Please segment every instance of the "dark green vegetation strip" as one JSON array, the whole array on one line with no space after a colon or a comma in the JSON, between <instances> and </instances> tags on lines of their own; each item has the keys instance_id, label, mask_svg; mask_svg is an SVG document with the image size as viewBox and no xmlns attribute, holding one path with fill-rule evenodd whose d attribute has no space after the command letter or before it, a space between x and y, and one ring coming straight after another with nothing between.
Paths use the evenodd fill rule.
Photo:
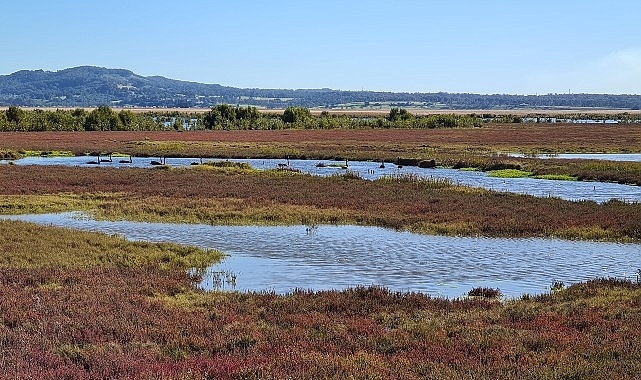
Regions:
<instances>
[{"instance_id":1,"label":"dark green vegetation strip","mask_svg":"<svg viewBox=\"0 0 641 380\"><path fill-rule=\"evenodd\" d=\"M30 110L12 106L0 111L0 131L141 131L160 131L168 129L179 130L246 130L251 129L270 130L296 128L300 129L371 128L420 128L424 129L447 128L468 128L482 125L481 116L466 114L444 114L424 115L414 114L404 109L394 108L387 114L370 114L359 117L352 115L323 113L314 116L309 109L301 107L290 107L279 113L261 112L255 107L245 107L222 104L214 107L209 112L173 112L151 111L136 114L130 110L116 111L107 106L101 106L90 111L81 108L48 110L38 109Z\"/></svg>"}]
</instances>

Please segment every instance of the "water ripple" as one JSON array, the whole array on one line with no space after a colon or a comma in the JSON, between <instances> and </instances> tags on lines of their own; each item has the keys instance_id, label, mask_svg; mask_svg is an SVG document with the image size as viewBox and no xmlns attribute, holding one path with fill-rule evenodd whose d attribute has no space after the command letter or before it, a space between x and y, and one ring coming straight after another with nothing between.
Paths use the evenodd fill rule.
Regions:
<instances>
[{"instance_id":1,"label":"water ripple","mask_svg":"<svg viewBox=\"0 0 641 380\"><path fill-rule=\"evenodd\" d=\"M234 273L237 277L235 289L243 291L271 291L286 293L298 288L307 289L342 289L359 285L378 285L400 291L419 291L437 296L458 297L477 286L499 288L508 297L517 297L524 293L538 294L548 291L553 281L559 281L569 284L597 277L635 278L636 272L641 267L640 244L571 241L539 238L519 239L430 236L373 227L317 225L310 233L305 226L266 227L254 226L223 226L97 221L77 213L54 214L10 216L3 217L39 223L122 235L131 240L166 241L217 249L229 255L222 263L212 266L201 285L206 288L213 288L215 273L225 272Z\"/></svg>"}]
</instances>

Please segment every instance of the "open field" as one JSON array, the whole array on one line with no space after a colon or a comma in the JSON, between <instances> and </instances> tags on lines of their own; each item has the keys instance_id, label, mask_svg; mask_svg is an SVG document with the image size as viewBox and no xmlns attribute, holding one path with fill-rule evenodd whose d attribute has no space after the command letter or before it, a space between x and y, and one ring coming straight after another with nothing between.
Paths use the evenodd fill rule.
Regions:
<instances>
[{"instance_id":1,"label":"open field","mask_svg":"<svg viewBox=\"0 0 641 380\"><path fill-rule=\"evenodd\" d=\"M520 109L440 109L418 108L407 108L408 111L416 115L444 115L448 114L463 115L475 114L480 115L486 114L491 115L501 115L524 116L533 115L546 116L550 117L555 116L590 115L617 115L625 113L632 115L641 115L641 110L586 108L569 108L547 109L526 108ZM326 111L330 114L359 116L376 115L387 115L391 109L383 107L379 109L309 109L314 114L319 114ZM281 114L285 110L279 109L266 109L260 111L264 113L277 113Z\"/></svg>"}]
</instances>

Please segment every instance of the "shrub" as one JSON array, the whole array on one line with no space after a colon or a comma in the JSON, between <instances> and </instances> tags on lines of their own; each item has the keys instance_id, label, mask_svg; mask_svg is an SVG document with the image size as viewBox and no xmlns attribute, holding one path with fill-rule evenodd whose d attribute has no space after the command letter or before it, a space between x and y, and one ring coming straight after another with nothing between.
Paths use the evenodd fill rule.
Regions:
<instances>
[{"instance_id":1,"label":"shrub","mask_svg":"<svg viewBox=\"0 0 641 380\"><path fill-rule=\"evenodd\" d=\"M478 288L474 288L468 292L468 296L473 297L479 297L491 299L499 298L502 294L498 288L497 289L485 287L476 287Z\"/></svg>"},{"instance_id":2,"label":"shrub","mask_svg":"<svg viewBox=\"0 0 641 380\"><path fill-rule=\"evenodd\" d=\"M418 163L418 167L421 168L433 168L437 166L436 161L433 159L429 160L422 160Z\"/></svg>"}]
</instances>

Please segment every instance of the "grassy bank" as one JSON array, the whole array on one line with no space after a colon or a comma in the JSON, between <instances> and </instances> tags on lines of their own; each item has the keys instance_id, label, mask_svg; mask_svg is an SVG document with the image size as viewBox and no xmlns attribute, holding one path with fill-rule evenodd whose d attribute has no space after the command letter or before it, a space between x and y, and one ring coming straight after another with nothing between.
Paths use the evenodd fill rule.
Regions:
<instances>
[{"instance_id":1,"label":"grassy bank","mask_svg":"<svg viewBox=\"0 0 641 380\"><path fill-rule=\"evenodd\" d=\"M72 210L90 210L100 218L218 224L347 224L373 225L419 232L451 235L520 237L541 236L555 236L574 239L622 240L635 241L641 240L641 204L630 204L614 201L598 204L591 202L573 202L552 198L543 198L459 187L445 181L422 181L408 177L386 178L376 181L368 181L352 176L337 176L324 178L279 171L258 172L246 171L230 173L224 168L206 170L176 169L167 170L5 166L0 168L3 180L0 184L0 210L6 213Z\"/></svg>"},{"instance_id":2,"label":"grassy bank","mask_svg":"<svg viewBox=\"0 0 641 380\"><path fill-rule=\"evenodd\" d=\"M205 250L167 243L130 242L123 238L96 233L66 230L52 227L44 227L16 221L0 221L0 234L3 238L2 251L0 258L0 268L18 268L22 269L47 268L69 269L74 268L148 268L186 270L192 268L203 268L223 258L222 254L214 250Z\"/></svg>"}]
</instances>

